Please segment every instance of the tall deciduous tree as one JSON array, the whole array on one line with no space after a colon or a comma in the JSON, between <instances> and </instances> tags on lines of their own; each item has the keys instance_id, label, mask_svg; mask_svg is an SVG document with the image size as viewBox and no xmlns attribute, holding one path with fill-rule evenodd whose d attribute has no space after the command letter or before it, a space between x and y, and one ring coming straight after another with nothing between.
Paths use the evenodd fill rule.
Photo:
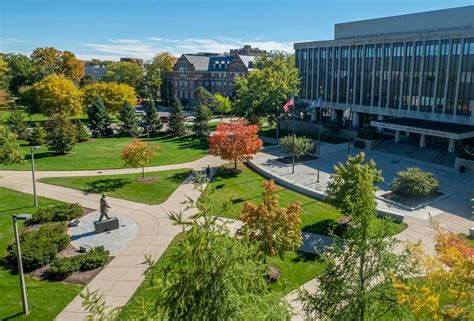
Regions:
<instances>
[{"instance_id":1,"label":"tall deciduous tree","mask_svg":"<svg viewBox=\"0 0 474 321\"><path fill-rule=\"evenodd\" d=\"M372 182L374 186L383 181L382 173L376 166L375 162L372 159L365 163L365 153L360 153L353 157L349 157L345 165L340 163L334 166L335 173L332 175L327 187L327 200L331 203L343 213L348 214L351 209L351 204L355 202L357 195L354 191L357 191L359 182L357 178L364 172L367 171L371 172Z\"/></svg>"},{"instance_id":2,"label":"tall deciduous tree","mask_svg":"<svg viewBox=\"0 0 474 321\"><path fill-rule=\"evenodd\" d=\"M152 98L155 104L157 104L160 97L162 101L165 96L166 88L164 88L166 84L165 78L167 73L172 71L174 65L177 59L168 52L163 52L154 56L152 60L149 64L145 65L145 71L146 71L144 80L145 86L149 94Z\"/></svg>"},{"instance_id":3,"label":"tall deciduous tree","mask_svg":"<svg viewBox=\"0 0 474 321\"><path fill-rule=\"evenodd\" d=\"M199 103L194 108L193 131L196 136L201 137L205 136L206 133L208 129L209 120L210 120L212 116L212 112L210 110L206 105Z\"/></svg>"},{"instance_id":4,"label":"tall deciduous tree","mask_svg":"<svg viewBox=\"0 0 474 321\"><path fill-rule=\"evenodd\" d=\"M135 113L135 109L128 101L124 101L118 115L118 119L121 121L121 126L120 130L122 135L129 136L138 136L139 132L139 119Z\"/></svg>"},{"instance_id":5,"label":"tall deciduous tree","mask_svg":"<svg viewBox=\"0 0 474 321\"><path fill-rule=\"evenodd\" d=\"M326 267L322 274L317 277L318 285L315 293L301 292L300 298L303 302L305 311L309 319L336 320L378 320L390 312L395 314L401 312L399 304L394 299L395 294L390 282L392 276L404 278L413 276L412 269L406 256L406 252L399 255L395 253L395 248L398 243L396 239L390 237L391 231L388 221L384 220L375 223L376 211L375 186L374 182L378 180L379 174L370 164L358 164L357 169L351 177L341 176L345 171L340 164L340 170L331 176L331 181L338 180L351 181L349 185L355 188L345 189L338 193L339 204L345 204L346 214L351 218L352 223L344 234L344 238L334 237L335 241L323 256ZM354 165L352 160L348 160L346 165L351 171Z\"/></svg>"},{"instance_id":6,"label":"tall deciduous tree","mask_svg":"<svg viewBox=\"0 0 474 321\"><path fill-rule=\"evenodd\" d=\"M127 84L137 89L138 87L142 85L143 79L143 68L139 65L134 63L128 62L116 62L111 64L107 67L107 71L103 78L104 80Z\"/></svg>"},{"instance_id":7,"label":"tall deciduous tree","mask_svg":"<svg viewBox=\"0 0 474 321\"><path fill-rule=\"evenodd\" d=\"M41 48L36 48L30 56L38 69L38 72L45 74L49 74L56 73L61 74L77 83L84 74L84 66L82 62L76 58L72 52L68 51L64 51L64 52L52 47L45 47Z\"/></svg>"},{"instance_id":8,"label":"tall deciduous tree","mask_svg":"<svg viewBox=\"0 0 474 321\"><path fill-rule=\"evenodd\" d=\"M0 88L2 89L6 89L9 87L10 75L10 69L7 62L1 54L0 57Z\"/></svg>"},{"instance_id":9,"label":"tall deciduous tree","mask_svg":"<svg viewBox=\"0 0 474 321\"><path fill-rule=\"evenodd\" d=\"M69 119L65 113L57 113L50 116L45 124L45 128L47 133L46 142L50 150L57 154L64 154L71 151L76 142L76 131L75 127Z\"/></svg>"},{"instance_id":10,"label":"tall deciduous tree","mask_svg":"<svg viewBox=\"0 0 474 321\"><path fill-rule=\"evenodd\" d=\"M209 137L209 153L216 156L220 156L222 159L232 161L234 162L234 167L237 168L237 161L245 161L252 159L252 155L258 152L262 148L263 144L262 140L258 136L258 126L254 125L250 125L243 122L224 124L217 125L216 129Z\"/></svg>"},{"instance_id":11,"label":"tall deciduous tree","mask_svg":"<svg viewBox=\"0 0 474 321\"><path fill-rule=\"evenodd\" d=\"M169 130L172 135L180 137L186 134L186 130L184 122L185 122L185 116L183 112L183 107L180 101L176 98L174 98L171 107L170 111L169 124Z\"/></svg>"},{"instance_id":12,"label":"tall deciduous tree","mask_svg":"<svg viewBox=\"0 0 474 321\"><path fill-rule=\"evenodd\" d=\"M95 137L104 137L110 134L109 126L110 124L110 120L109 115L105 106L104 105L102 100L100 96L95 96L93 99L91 104L87 110L89 127Z\"/></svg>"},{"instance_id":13,"label":"tall deciduous tree","mask_svg":"<svg viewBox=\"0 0 474 321\"><path fill-rule=\"evenodd\" d=\"M215 103L215 99L213 95L203 87L198 87L194 92L194 97L197 101L197 104L205 106L211 109L214 108Z\"/></svg>"},{"instance_id":14,"label":"tall deciduous tree","mask_svg":"<svg viewBox=\"0 0 474 321\"><path fill-rule=\"evenodd\" d=\"M35 104L39 111L47 115L51 115L59 113L65 113L69 115L79 115L83 112L82 98L81 93L72 81L62 76L54 74L53 73L35 84L22 94L27 95L31 94Z\"/></svg>"},{"instance_id":15,"label":"tall deciduous tree","mask_svg":"<svg viewBox=\"0 0 474 321\"><path fill-rule=\"evenodd\" d=\"M130 104L135 105L137 100L136 97L136 93L134 88L126 84L120 84L113 82L98 82L87 85L82 88L83 98L84 104L90 105L95 96L99 96L102 100L109 113L117 113L125 100Z\"/></svg>"},{"instance_id":16,"label":"tall deciduous tree","mask_svg":"<svg viewBox=\"0 0 474 321\"><path fill-rule=\"evenodd\" d=\"M303 209L297 200L286 208L280 207L279 196L277 192L281 189L272 181L264 181L262 184L265 190L262 194L262 203L255 205L249 201L245 202L239 218L243 223L243 227L239 230L239 234L247 235L253 240L257 241L257 245L262 253L266 256L282 255L287 251L291 251L296 249L302 244L301 227L300 229L301 220L300 215Z\"/></svg>"},{"instance_id":17,"label":"tall deciduous tree","mask_svg":"<svg viewBox=\"0 0 474 321\"><path fill-rule=\"evenodd\" d=\"M9 130L7 126L0 125L0 164L9 165L17 163L24 163L24 155L21 151L19 146L16 140L16 135Z\"/></svg>"},{"instance_id":18,"label":"tall deciduous tree","mask_svg":"<svg viewBox=\"0 0 474 321\"><path fill-rule=\"evenodd\" d=\"M132 143L126 145L122 151L121 158L125 161L125 165L137 168L141 167L142 171L142 179L146 178L145 177L144 167L151 162L151 158L158 155L157 151L161 147L157 146L152 146L144 142L137 138L134 138Z\"/></svg>"},{"instance_id":19,"label":"tall deciduous tree","mask_svg":"<svg viewBox=\"0 0 474 321\"><path fill-rule=\"evenodd\" d=\"M20 87L25 86L32 85L35 81L40 80L35 78L35 66L32 60L27 56L20 54L8 53L4 58L8 64L9 72L9 89L11 93L16 95L20 93L19 92Z\"/></svg>"},{"instance_id":20,"label":"tall deciduous tree","mask_svg":"<svg viewBox=\"0 0 474 321\"><path fill-rule=\"evenodd\" d=\"M216 93L214 97L215 97L215 110L221 114L221 120L223 120L224 113L225 114L231 112L232 108L231 100L228 96L224 96L218 93Z\"/></svg>"},{"instance_id":21,"label":"tall deciduous tree","mask_svg":"<svg viewBox=\"0 0 474 321\"><path fill-rule=\"evenodd\" d=\"M264 56L258 61L257 68L249 73L247 77L237 77L235 80L235 89L236 93L235 108L238 115L245 118L252 123L257 123L263 118L267 119L271 122L277 124L276 138L278 139L279 129L279 119L283 111L282 108L289 97L298 94L300 79L291 56L280 53L272 53L272 54Z\"/></svg>"},{"instance_id":22,"label":"tall deciduous tree","mask_svg":"<svg viewBox=\"0 0 474 321\"><path fill-rule=\"evenodd\" d=\"M150 133L155 134L161 130L163 126L156 108L155 104L153 100L150 100L150 104L147 109L147 111L145 117L145 122L146 130Z\"/></svg>"}]
</instances>

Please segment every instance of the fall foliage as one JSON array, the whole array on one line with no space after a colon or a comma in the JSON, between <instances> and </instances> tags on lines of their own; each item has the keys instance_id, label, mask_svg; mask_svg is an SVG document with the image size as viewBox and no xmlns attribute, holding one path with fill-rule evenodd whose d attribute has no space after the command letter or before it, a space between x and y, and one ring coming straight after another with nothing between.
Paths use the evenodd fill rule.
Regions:
<instances>
[{"instance_id":1,"label":"fall foliage","mask_svg":"<svg viewBox=\"0 0 474 321\"><path fill-rule=\"evenodd\" d=\"M423 277L403 282L393 277L393 284L397 293L397 299L400 304L408 305L417 319L427 318L431 320L471 320L474 316L474 268L474 248L456 234L439 230L435 240L435 256L427 255L420 244L409 244L411 257L419 268L419 272Z\"/></svg>"},{"instance_id":2,"label":"fall foliage","mask_svg":"<svg viewBox=\"0 0 474 321\"><path fill-rule=\"evenodd\" d=\"M125 166L130 166L135 168L142 167L142 178L144 178L144 167L151 162L151 158L158 155L157 151L161 148L158 146L152 146L148 144L137 138L134 138L132 143L128 144L125 146L121 155L121 159L125 161Z\"/></svg>"},{"instance_id":3,"label":"fall foliage","mask_svg":"<svg viewBox=\"0 0 474 321\"><path fill-rule=\"evenodd\" d=\"M72 52L68 51L64 51L64 52L52 47L46 47L42 48L36 48L31 55L31 58L38 68L43 69L46 74L57 73L77 82L84 74L84 66L82 62L76 58Z\"/></svg>"},{"instance_id":4,"label":"fall foliage","mask_svg":"<svg viewBox=\"0 0 474 321\"><path fill-rule=\"evenodd\" d=\"M213 155L218 156L225 160L234 161L235 169L237 166L237 161L245 161L252 159L252 155L258 152L263 146L262 140L258 136L258 126L254 125L249 125L244 122L240 122L236 123L225 123L217 125L216 130L209 137L209 153Z\"/></svg>"},{"instance_id":5,"label":"fall foliage","mask_svg":"<svg viewBox=\"0 0 474 321\"><path fill-rule=\"evenodd\" d=\"M136 103L136 93L134 88L126 84L120 84L113 82L97 82L85 86L82 90L84 104L88 106L91 105L93 100L95 96L99 96L102 100L108 112L113 113L119 112L118 111L125 101L129 102L133 107Z\"/></svg>"},{"instance_id":6,"label":"fall foliage","mask_svg":"<svg viewBox=\"0 0 474 321\"><path fill-rule=\"evenodd\" d=\"M294 250L301 245L302 239L300 227L301 221L300 215L303 209L297 200L286 208L280 207L278 191L281 189L272 180L261 183L265 190L262 194L263 201L260 205L255 205L250 201L245 202L239 218L243 223L242 227L239 231L240 234L248 235L252 239L258 241L259 249L266 255L284 254L284 252Z\"/></svg>"}]
</instances>

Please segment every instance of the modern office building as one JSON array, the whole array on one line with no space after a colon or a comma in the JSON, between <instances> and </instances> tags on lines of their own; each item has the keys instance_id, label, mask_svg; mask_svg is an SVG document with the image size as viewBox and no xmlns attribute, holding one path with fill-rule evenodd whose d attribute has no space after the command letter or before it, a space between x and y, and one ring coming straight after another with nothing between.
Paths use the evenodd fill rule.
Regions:
<instances>
[{"instance_id":1,"label":"modern office building","mask_svg":"<svg viewBox=\"0 0 474 321\"><path fill-rule=\"evenodd\" d=\"M323 116L335 120L343 118L343 112L350 105L353 113L352 122L354 127L375 127L380 130L394 134L396 142L407 136L417 139L421 148L432 142L446 147L452 153L460 141L474 137L474 5L457 8L336 24L334 40L295 43L296 61L302 80L299 98L309 102L318 99L322 90L323 104Z\"/></svg>"}]
</instances>

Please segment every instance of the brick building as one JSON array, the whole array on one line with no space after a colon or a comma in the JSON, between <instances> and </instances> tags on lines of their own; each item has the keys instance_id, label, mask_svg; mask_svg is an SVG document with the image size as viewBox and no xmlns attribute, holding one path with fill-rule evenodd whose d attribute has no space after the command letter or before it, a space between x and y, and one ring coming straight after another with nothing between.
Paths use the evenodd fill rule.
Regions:
<instances>
[{"instance_id":1,"label":"brick building","mask_svg":"<svg viewBox=\"0 0 474 321\"><path fill-rule=\"evenodd\" d=\"M175 64L172 72L169 76L173 95L178 98L190 101L194 101L194 91L199 87L203 87L212 94L219 93L226 96L233 96L233 83L235 77L247 75L249 71L253 69L256 59L266 51L255 48L246 45L244 48L232 50L230 54L223 54L219 55L206 53L190 54L184 54L179 58ZM246 55L241 53L249 53Z\"/></svg>"}]
</instances>

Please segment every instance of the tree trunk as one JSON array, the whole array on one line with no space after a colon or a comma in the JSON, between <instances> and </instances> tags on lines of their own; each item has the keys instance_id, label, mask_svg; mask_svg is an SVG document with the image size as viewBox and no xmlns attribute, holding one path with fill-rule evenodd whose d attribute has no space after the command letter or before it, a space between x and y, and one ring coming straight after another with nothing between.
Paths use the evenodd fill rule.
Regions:
<instances>
[{"instance_id":1,"label":"tree trunk","mask_svg":"<svg viewBox=\"0 0 474 321\"><path fill-rule=\"evenodd\" d=\"M142 178L144 179L145 178L144 171L144 166L142 166Z\"/></svg>"},{"instance_id":2,"label":"tree trunk","mask_svg":"<svg viewBox=\"0 0 474 321\"><path fill-rule=\"evenodd\" d=\"M276 118L276 138L278 141L279 137L280 121L280 119L277 115Z\"/></svg>"},{"instance_id":3,"label":"tree trunk","mask_svg":"<svg viewBox=\"0 0 474 321\"><path fill-rule=\"evenodd\" d=\"M359 276L359 294L361 293L365 293L365 279L364 272L365 258L366 252L367 226L367 222L364 222L363 226L362 239L363 245L362 252L360 257ZM364 319L365 321L365 308L366 302L364 297L361 303L360 302L359 311L359 320L363 321Z\"/></svg>"},{"instance_id":4,"label":"tree trunk","mask_svg":"<svg viewBox=\"0 0 474 321\"><path fill-rule=\"evenodd\" d=\"M234 168L236 171L237 167L237 161L238 160L234 159Z\"/></svg>"}]
</instances>

